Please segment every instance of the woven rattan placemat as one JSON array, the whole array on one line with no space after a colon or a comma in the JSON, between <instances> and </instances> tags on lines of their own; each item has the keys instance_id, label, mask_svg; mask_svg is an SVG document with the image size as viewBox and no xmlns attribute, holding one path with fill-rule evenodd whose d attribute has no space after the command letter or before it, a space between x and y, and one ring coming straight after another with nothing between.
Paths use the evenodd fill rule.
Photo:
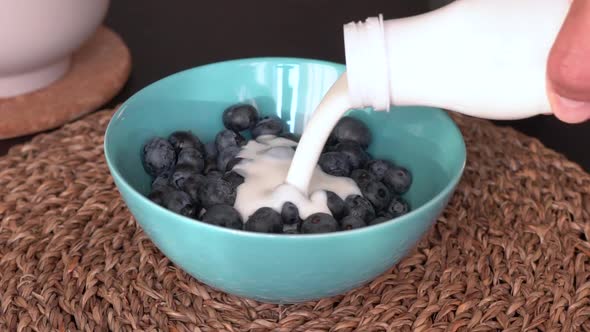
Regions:
<instances>
[{"instance_id":1,"label":"woven rattan placemat","mask_svg":"<svg viewBox=\"0 0 590 332\"><path fill-rule=\"evenodd\" d=\"M103 132L113 112L103 111L69 124L52 133L39 135L30 143L13 148L0 162L0 331L41 331L132 331L490 331L590 331L590 175L534 140L507 128L498 128L485 121L455 116L468 144L468 162L464 178L446 211L417 249L391 270L365 287L341 296L304 304L285 306L262 304L232 296L210 289L177 268L157 250L131 217L114 186L103 157Z\"/></svg>"}]
</instances>

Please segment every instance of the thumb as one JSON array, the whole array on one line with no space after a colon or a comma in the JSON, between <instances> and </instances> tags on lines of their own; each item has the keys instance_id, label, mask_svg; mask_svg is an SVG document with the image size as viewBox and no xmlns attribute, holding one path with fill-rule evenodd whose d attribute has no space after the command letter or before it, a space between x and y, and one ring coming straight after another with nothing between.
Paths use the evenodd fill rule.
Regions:
<instances>
[{"instance_id":1,"label":"thumb","mask_svg":"<svg viewBox=\"0 0 590 332\"><path fill-rule=\"evenodd\" d=\"M570 10L549 55L547 71L547 80L548 96L555 116L564 122L577 123L590 119L590 0L573 0Z\"/></svg>"}]
</instances>

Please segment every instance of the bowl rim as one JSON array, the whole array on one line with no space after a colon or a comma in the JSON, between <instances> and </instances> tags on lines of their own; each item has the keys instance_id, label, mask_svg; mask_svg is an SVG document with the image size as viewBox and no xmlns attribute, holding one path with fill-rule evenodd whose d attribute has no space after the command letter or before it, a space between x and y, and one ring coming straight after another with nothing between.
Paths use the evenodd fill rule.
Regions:
<instances>
[{"instance_id":1,"label":"bowl rim","mask_svg":"<svg viewBox=\"0 0 590 332\"><path fill-rule=\"evenodd\" d=\"M112 177L119 179L119 185L141 202L162 212L166 218L174 219L191 227L203 227L208 230L251 238L292 241L308 241L320 239L356 236L360 236L364 233L376 232L393 224L408 222L416 215L438 203L447 195L451 196L462 177L466 166L467 153L465 141L462 133L458 126L444 110L434 107L427 107L441 112L444 119L459 138L460 147L462 155L461 166L451 177L447 184L434 196L417 208L404 215L376 225L372 225L357 229L327 233L313 234L277 234L250 232L242 230L237 230L206 223L200 220L187 217L169 210L153 202L130 185L119 171L111 157L111 152L109 148L110 134L114 122L123 115L128 105L141 96L146 89L151 88L163 81L172 80L179 76L206 68L226 65L247 64L255 62L262 62L283 63L287 62L310 63L327 66L344 70L346 65L340 63L310 58L292 57L249 57L221 61L209 63L185 69L164 77L145 86L123 102L109 120L104 136L103 149L105 158ZM139 220L135 220L140 224Z\"/></svg>"}]
</instances>

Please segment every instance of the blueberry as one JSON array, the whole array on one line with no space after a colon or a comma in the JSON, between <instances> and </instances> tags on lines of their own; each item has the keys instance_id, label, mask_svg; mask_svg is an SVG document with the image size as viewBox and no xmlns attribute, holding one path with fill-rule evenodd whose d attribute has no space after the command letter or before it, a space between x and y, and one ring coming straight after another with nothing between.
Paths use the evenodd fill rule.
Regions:
<instances>
[{"instance_id":1,"label":"blueberry","mask_svg":"<svg viewBox=\"0 0 590 332\"><path fill-rule=\"evenodd\" d=\"M391 218L385 216L382 216L378 217L369 222L369 225L375 225L386 222L387 221L391 220Z\"/></svg>"},{"instance_id":2,"label":"blueberry","mask_svg":"<svg viewBox=\"0 0 590 332\"><path fill-rule=\"evenodd\" d=\"M278 136L287 139L288 139L295 142L299 142L300 138L300 135L289 132L286 132L282 133Z\"/></svg>"},{"instance_id":3,"label":"blueberry","mask_svg":"<svg viewBox=\"0 0 590 332\"><path fill-rule=\"evenodd\" d=\"M205 162L204 158L202 154L199 150L192 148L185 148L180 150L178 154L177 163L177 167L183 165L190 166L194 171L198 173L202 173L205 167Z\"/></svg>"},{"instance_id":4,"label":"blueberry","mask_svg":"<svg viewBox=\"0 0 590 332\"><path fill-rule=\"evenodd\" d=\"M234 160L237 156L240 151L240 148L236 146L232 147L229 147L223 150L218 154L216 164L217 162L217 169L221 171L228 171L232 169L238 161Z\"/></svg>"},{"instance_id":5,"label":"blueberry","mask_svg":"<svg viewBox=\"0 0 590 332\"><path fill-rule=\"evenodd\" d=\"M327 204L328 208L332 214L332 216L338 220L342 219L348 212L345 202L335 193L330 191L326 191L327 197Z\"/></svg>"},{"instance_id":6,"label":"blueberry","mask_svg":"<svg viewBox=\"0 0 590 332\"><path fill-rule=\"evenodd\" d=\"M169 210L187 217L195 217L200 210L192 200L188 194L178 189L171 189L164 194L163 206Z\"/></svg>"},{"instance_id":7,"label":"blueberry","mask_svg":"<svg viewBox=\"0 0 590 332\"><path fill-rule=\"evenodd\" d=\"M359 195L350 195L345 199L345 203L348 209L350 215L357 217L361 219L366 222L368 222L375 218L376 214L374 209L371 203L365 198Z\"/></svg>"},{"instance_id":8,"label":"blueberry","mask_svg":"<svg viewBox=\"0 0 590 332\"><path fill-rule=\"evenodd\" d=\"M217 156L213 157L208 156L205 161L205 165L204 174L207 174L213 171L218 171L217 166Z\"/></svg>"},{"instance_id":9,"label":"blueberry","mask_svg":"<svg viewBox=\"0 0 590 332\"><path fill-rule=\"evenodd\" d=\"M281 211L281 216L284 224L288 225L292 225L297 224L301 221L299 214L299 211L297 206L291 202L287 202L283 204Z\"/></svg>"},{"instance_id":10,"label":"blueberry","mask_svg":"<svg viewBox=\"0 0 590 332\"><path fill-rule=\"evenodd\" d=\"M299 234L298 226L297 224L293 225L285 225L287 224L283 225L283 234Z\"/></svg>"},{"instance_id":11,"label":"blueberry","mask_svg":"<svg viewBox=\"0 0 590 332\"><path fill-rule=\"evenodd\" d=\"M349 230L361 228L367 226L367 225L364 220L354 216L346 216L340 221L341 227L344 230Z\"/></svg>"},{"instance_id":12,"label":"blueberry","mask_svg":"<svg viewBox=\"0 0 590 332\"><path fill-rule=\"evenodd\" d=\"M197 150L202 153L205 152L203 143L201 142L199 138L188 131L176 131L169 136L168 140L174 148L176 152L178 152L183 149L188 148L192 148Z\"/></svg>"},{"instance_id":13,"label":"blueberry","mask_svg":"<svg viewBox=\"0 0 590 332\"><path fill-rule=\"evenodd\" d=\"M224 204L233 206L235 202L236 196L236 191L234 187L228 182L220 178L219 179L213 178L209 178L203 183L198 192L198 196L202 206L206 209L214 205L220 204Z\"/></svg>"},{"instance_id":14,"label":"blueberry","mask_svg":"<svg viewBox=\"0 0 590 332\"><path fill-rule=\"evenodd\" d=\"M235 157L229 161L226 165L226 171L230 171L238 164L243 160L243 158Z\"/></svg>"},{"instance_id":15,"label":"blueberry","mask_svg":"<svg viewBox=\"0 0 590 332\"><path fill-rule=\"evenodd\" d=\"M194 174L184 180L179 188L185 192L190 196L193 201L200 204L199 194L199 190L201 186L205 183L206 177L200 174Z\"/></svg>"},{"instance_id":16,"label":"blueberry","mask_svg":"<svg viewBox=\"0 0 590 332\"><path fill-rule=\"evenodd\" d=\"M331 151L336 151L345 154L349 161L353 169L364 167L369 159L368 155L358 143L351 141L342 141L334 146Z\"/></svg>"},{"instance_id":17,"label":"blueberry","mask_svg":"<svg viewBox=\"0 0 590 332\"><path fill-rule=\"evenodd\" d=\"M387 170L384 175L383 182L393 191L398 194L402 194L406 193L409 189L412 183L412 176L408 169L401 167L397 166Z\"/></svg>"},{"instance_id":18,"label":"blueberry","mask_svg":"<svg viewBox=\"0 0 590 332\"><path fill-rule=\"evenodd\" d=\"M345 154L338 152L326 152L321 155L319 159L318 164L323 171L328 174L335 176L348 176L351 172L351 166L349 161Z\"/></svg>"},{"instance_id":19,"label":"blueberry","mask_svg":"<svg viewBox=\"0 0 590 332\"><path fill-rule=\"evenodd\" d=\"M156 177L152 183L151 187L152 191L153 191L157 190L161 188L165 188L171 185L172 171L166 171Z\"/></svg>"},{"instance_id":20,"label":"blueberry","mask_svg":"<svg viewBox=\"0 0 590 332\"><path fill-rule=\"evenodd\" d=\"M244 177L237 173L233 171L229 171L223 175L222 179L228 182L235 188L236 188L244 182Z\"/></svg>"},{"instance_id":21,"label":"blueberry","mask_svg":"<svg viewBox=\"0 0 590 332\"><path fill-rule=\"evenodd\" d=\"M258 112L254 106L246 104L237 104L229 107L223 112L222 119L223 123L226 128L235 132L239 132L248 129L252 128L256 123L258 119Z\"/></svg>"},{"instance_id":22,"label":"blueberry","mask_svg":"<svg viewBox=\"0 0 590 332\"><path fill-rule=\"evenodd\" d=\"M241 217L237 210L235 210L232 206L228 205L218 204L220 205L214 205L208 208L201 218L202 221L209 224L215 225L232 229L237 229L241 230L243 227L243 222Z\"/></svg>"},{"instance_id":23,"label":"blueberry","mask_svg":"<svg viewBox=\"0 0 590 332\"><path fill-rule=\"evenodd\" d=\"M305 234L312 234L334 232L339 231L340 227L338 223L335 218L328 214L324 213L316 213L311 215L302 222L301 227L301 232Z\"/></svg>"},{"instance_id":24,"label":"blueberry","mask_svg":"<svg viewBox=\"0 0 590 332\"><path fill-rule=\"evenodd\" d=\"M362 169L355 169L351 174L350 176L355 182L359 188L361 188L365 187L368 183L372 182L377 181L373 174L366 170Z\"/></svg>"},{"instance_id":25,"label":"blueberry","mask_svg":"<svg viewBox=\"0 0 590 332\"><path fill-rule=\"evenodd\" d=\"M383 178L388 169L395 167L394 166L392 162L386 160L376 159L374 160L370 160L366 165L366 169L374 176L377 181L381 181Z\"/></svg>"},{"instance_id":26,"label":"blueberry","mask_svg":"<svg viewBox=\"0 0 590 332\"><path fill-rule=\"evenodd\" d=\"M253 139L263 135L269 135L278 136L283 130L283 123L281 119L275 116L265 116L260 119L252 129L251 132Z\"/></svg>"},{"instance_id":27,"label":"blueberry","mask_svg":"<svg viewBox=\"0 0 590 332\"><path fill-rule=\"evenodd\" d=\"M147 197L149 199L153 202L159 205L164 207L164 201L166 193L167 188L163 187L159 187L159 188L150 192Z\"/></svg>"},{"instance_id":28,"label":"blueberry","mask_svg":"<svg viewBox=\"0 0 590 332\"><path fill-rule=\"evenodd\" d=\"M388 188L381 182L374 181L368 183L364 186L360 188L362 193L364 197L372 203L375 209L379 211L388 207L389 203L391 202L392 196Z\"/></svg>"},{"instance_id":29,"label":"blueberry","mask_svg":"<svg viewBox=\"0 0 590 332\"><path fill-rule=\"evenodd\" d=\"M205 155L207 159L211 158L214 160L216 157L218 153L215 141L211 141L205 144Z\"/></svg>"},{"instance_id":30,"label":"blueberry","mask_svg":"<svg viewBox=\"0 0 590 332\"><path fill-rule=\"evenodd\" d=\"M280 214L274 210L270 208L266 207L262 207L249 217L245 225L245 230L247 231L265 233L282 233L283 227L282 219Z\"/></svg>"},{"instance_id":31,"label":"blueberry","mask_svg":"<svg viewBox=\"0 0 590 332\"><path fill-rule=\"evenodd\" d=\"M218 170L211 170L206 174L206 178L209 179L220 179L223 177L223 173Z\"/></svg>"},{"instance_id":32,"label":"blueberry","mask_svg":"<svg viewBox=\"0 0 590 332\"><path fill-rule=\"evenodd\" d=\"M216 136L215 142L218 153L222 153L225 149L239 147L245 145L246 141L244 137L238 133L226 129L219 132Z\"/></svg>"},{"instance_id":33,"label":"blueberry","mask_svg":"<svg viewBox=\"0 0 590 332\"><path fill-rule=\"evenodd\" d=\"M143 157L142 159L144 168L149 175L156 177L164 172L169 171L174 167L176 160L176 154L172 145L165 139L158 137L154 137L145 144L143 148Z\"/></svg>"},{"instance_id":34,"label":"blueberry","mask_svg":"<svg viewBox=\"0 0 590 332\"><path fill-rule=\"evenodd\" d=\"M398 196L394 196L392 199L385 212L385 217L389 217L389 219L391 219L399 217L406 214L410 211L410 206L408 202L404 199L403 198Z\"/></svg>"},{"instance_id":35,"label":"blueberry","mask_svg":"<svg viewBox=\"0 0 590 332\"><path fill-rule=\"evenodd\" d=\"M178 188L182 188L183 184L187 179L195 176L199 174L198 170L189 165L178 165L175 170L171 177L171 182Z\"/></svg>"},{"instance_id":36,"label":"blueberry","mask_svg":"<svg viewBox=\"0 0 590 332\"><path fill-rule=\"evenodd\" d=\"M331 136L331 142L337 142L352 141L357 143L364 148L368 147L371 141L372 137L371 133L367 126L361 121L355 118L349 116L345 116L340 119L337 124L332 131Z\"/></svg>"}]
</instances>

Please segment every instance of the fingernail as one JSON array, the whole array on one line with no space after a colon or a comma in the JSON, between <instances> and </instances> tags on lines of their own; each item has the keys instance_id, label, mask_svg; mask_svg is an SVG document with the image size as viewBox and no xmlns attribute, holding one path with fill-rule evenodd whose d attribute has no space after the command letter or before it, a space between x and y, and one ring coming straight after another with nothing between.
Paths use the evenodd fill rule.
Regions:
<instances>
[{"instance_id":1,"label":"fingernail","mask_svg":"<svg viewBox=\"0 0 590 332\"><path fill-rule=\"evenodd\" d=\"M566 121L571 122L582 122L590 119L590 102L586 101L579 101L559 96L556 96L555 102L558 104L559 112L559 117Z\"/></svg>"},{"instance_id":2,"label":"fingernail","mask_svg":"<svg viewBox=\"0 0 590 332\"><path fill-rule=\"evenodd\" d=\"M584 109L590 111L590 102L580 101L574 100L559 96L559 101L562 106L566 108L574 110L578 109L579 110L584 111Z\"/></svg>"}]
</instances>

